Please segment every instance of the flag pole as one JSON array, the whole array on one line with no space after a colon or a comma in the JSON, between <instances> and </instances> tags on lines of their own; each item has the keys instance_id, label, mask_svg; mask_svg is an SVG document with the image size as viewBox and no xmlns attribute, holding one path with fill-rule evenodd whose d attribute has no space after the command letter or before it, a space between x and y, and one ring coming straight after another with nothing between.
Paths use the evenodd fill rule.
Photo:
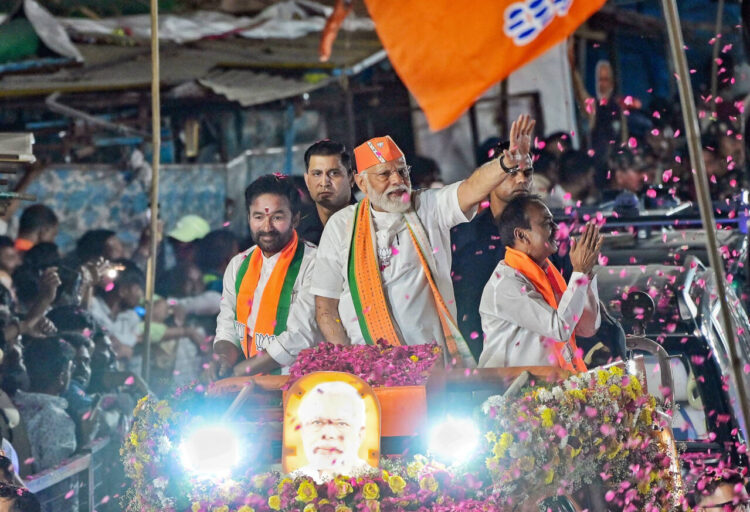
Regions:
<instances>
[{"instance_id":1,"label":"flag pole","mask_svg":"<svg viewBox=\"0 0 750 512\"><path fill-rule=\"evenodd\" d=\"M142 371L145 381L149 383L150 371L151 347L150 329L152 321L157 249L159 236L158 229L160 149L161 145L160 128L160 83L159 60L158 19L158 0L150 0L151 28L151 50L152 78L151 82L152 104L152 180L150 194L150 228L151 232L149 253L146 272L146 314L143 338L144 352Z\"/></svg>"},{"instance_id":2,"label":"flag pole","mask_svg":"<svg viewBox=\"0 0 750 512\"><path fill-rule=\"evenodd\" d=\"M670 48L677 74L677 80L690 159L693 169L693 178L695 183L702 222L706 235L709 263L713 269L716 277L716 289L721 309L721 323L726 337L730 360L730 370L737 389L739 405L743 416L743 426L746 430L743 434L747 436L747 422L750 421L749 405L742 375L742 370L736 343L735 333L732 326L726 292L724 271L718 248L715 219L713 214L708 177L702 157L698 121L690 79L679 16L675 0L661 0L667 26Z\"/></svg>"}]
</instances>

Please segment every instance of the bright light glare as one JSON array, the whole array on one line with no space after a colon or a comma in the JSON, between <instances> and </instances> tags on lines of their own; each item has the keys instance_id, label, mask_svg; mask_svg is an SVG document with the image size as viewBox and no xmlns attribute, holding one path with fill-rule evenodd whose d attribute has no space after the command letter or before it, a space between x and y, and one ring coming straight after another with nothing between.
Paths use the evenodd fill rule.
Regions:
<instances>
[{"instance_id":1,"label":"bright light glare","mask_svg":"<svg viewBox=\"0 0 750 512\"><path fill-rule=\"evenodd\" d=\"M107 270L106 274L108 278L112 279L116 279L118 275L118 270L113 268L108 270Z\"/></svg>"},{"instance_id":2,"label":"bright light glare","mask_svg":"<svg viewBox=\"0 0 750 512\"><path fill-rule=\"evenodd\" d=\"M197 427L185 437L180 446L180 453L183 466L189 471L201 476L219 478L227 477L240 460L240 444L237 436L229 427L218 425Z\"/></svg>"},{"instance_id":3,"label":"bright light glare","mask_svg":"<svg viewBox=\"0 0 750 512\"><path fill-rule=\"evenodd\" d=\"M460 463L472 456L479 443L479 430L473 421L467 418L456 418L449 416L431 430L429 441L429 448L431 453L441 459L449 460L454 463Z\"/></svg>"}]
</instances>

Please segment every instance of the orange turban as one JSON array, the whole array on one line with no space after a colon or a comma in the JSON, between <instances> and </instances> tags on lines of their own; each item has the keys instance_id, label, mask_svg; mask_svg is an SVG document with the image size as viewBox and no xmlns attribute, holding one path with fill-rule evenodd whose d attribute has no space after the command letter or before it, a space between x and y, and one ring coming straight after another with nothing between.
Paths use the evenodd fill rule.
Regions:
<instances>
[{"instance_id":1,"label":"orange turban","mask_svg":"<svg viewBox=\"0 0 750 512\"><path fill-rule=\"evenodd\" d=\"M404 157L403 153L390 136L376 137L369 140L354 149L354 153L357 167L357 172L359 173L370 167L383 163L399 159Z\"/></svg>"}]
</instances>

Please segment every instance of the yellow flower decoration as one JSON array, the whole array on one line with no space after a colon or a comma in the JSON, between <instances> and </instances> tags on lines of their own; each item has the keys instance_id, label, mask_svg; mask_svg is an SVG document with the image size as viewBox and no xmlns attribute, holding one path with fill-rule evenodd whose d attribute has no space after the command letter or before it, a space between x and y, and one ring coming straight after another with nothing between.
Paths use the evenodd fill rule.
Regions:
<instances>
[{"instance_id":1,"label":"yellow flower decoration","mask_svg":"<svg viewBox=\"0 0 750 512\"><path fill-rule=\"evenodd\" d=\"M402 477L397 475L392 475L388 480L388 484L391 490L394 494L398 495L402 494L406 486L406 482Z\"/></svg>"},{"instance_id":2,"label":"yellow flower decoration","mask_svg":"<svg viewBox=\"0 0 750 512\"><path fill-rule=\"evenodd\" d=\"M380 512L380 504L378 501L374 500L368 500L366 501L367 509L370 512Z\"/></svg>"},{"instance_id":3,"label":"yellow flower decoration","mask_svg":"<svg viewBox=\"0 0 750 512\"><path fill-rule=\"evenodd\" d=\"M624 376L624 372L621 368L614 366L609 369L610 374L613 376L619 377L623 377Z\"/></svg>"},{"instance_id":4,"label":"yellow flower decoration","mask_svg":"<svg viewBox=\"0 0 750 512\"><path fill-rule=\"evenodd\" d=\"M420 488L424 490L429 490L432 492L436 492L438 488L438 483L433 476L429 475L422 478L419 483Z\"/></svg>"},{"instance_id":5,"label":"yellow flower decoration","mask_svg":"<svg viewBox=\"0 0 750 512\"><path fill-rule=\"evenodd\" d=\"M271 509L276 510L280 510L281 508L281 500L279 496L277 495L273 495L268 498L268 504Z\"/></svg>"},{"instance_id":6,"label":"yellow flower decoration","mask_svg":"<svg viewBox=\"0 0 750 512\"><path fill-rule=\"evenodd\" d=\"M305 503L312 501L318 496L317 491L314 485L310 481L304 480L298 487L296 499Z\"/></svg>"},{"instance_id":7,"label":"yellow flower decoration","mask_svg":"<svg viewBox=\"0 0 750 512\"><path fill-rule=\"evenodd\" d=\"M336 496L338 499L342 499L352 492L353 492L353 488L350 483L338 477L335 480L335 482L337 491Z\"/></svg>"},{"instance_id":8,"label":"yellow flower decoration","mask_svg":"<svg viewBox=\"0 0 750 512\"><path fill-rule=\"evenodd\" d=\"M284 478L278 483L277 488L278 492L282 492L285 486L293 484L293 480L292 479L287 477L288 478Z\"/></svg>"},{"instance_id":9,"label":"yellow flower decoration","mask_svg":"<svg viewBox=\"0 0 750 512\"><path fill-rule=\"evenodd\" d=\"M345 505L339 505L335 508L335 512L352 512L352 509Z\"/></svg>"},{"instance_id":10,"label":"yellow flower decoration","mask_svg":"<svg viewBox=\"0 0 750 512\"><path fill-rule=\"evenodd\" d=\"M554 424L555 415L554 411L550 409L545 407L541 412L542 426L546 428L551 428Z\"/></svg>"},{"instance_id":11,"label":"yellow flower decoration","mask_svg":"<svg viewBox=\"0 0 750 512\"><path fill-rule=\"evenodd\" d=\"M229 512L229 507L226 505L225 505L218 507L214 507L212 510L212 512Z\"/></svg>"},{"instance_id":12,"label":"yellow flower decoration","mask_svg":"<svg viewBox=\"0 0 750 512\"><path fill-rule=\"evenodd\" d=\"M134 429L130 434L130 441L132 445L137 447L138 445L138 435L136 431Z\"/></svg>"},{"instance_id":13,"label":"yellow flower decoration","mask_svg":"<svg viewBox=\"0 0 750 512\"><path fill-rule=\"evenodd\" d=\"M197 502L193 502L191 509L192 512L199 512L199 511L201 508L201 504Z\"/></svg>"},{"instance_id":14,"label":"yellow flower decoration","mask_svg":"<svg viewBox=\"0 0 750 512\"><path fill-rule=\"evenodd\" d=\"M413 356L410 356L410 359L415 362L416 362L420 359L415 355L411 355Z\"/></svg>"},{"instance_id":15,"label":"yellow flower decoration","mask_svg":"<svg viewBox=\"0 0 750 512\"><path fill-rule=\"evenodd\" d=\"M317 508L314 503L309 503L304 507L303 512L317 512Z\"/></svg>"},{"instance_id":16,"label":"yellow flower decoration","mask_svg":"<svg viewBox=\"0 0 750 512\"><path fill-rule=\"evenodd\" d=\"M421 471L424 467L423 463L419 461L411 462L407 467L407 475L411 478L416 478Z\"/></svg>"},{"instance_id":17,"label":"yellow flower decoration","mask_svg":"<svg viewBox=\"0 0 750 512\"><path fill-rule=\"evenodd\" d=\"M380 493L378 485L372 482L369 482L363 486L363 497L368 500L374 500L378 498Z\"/></svg>"},{"instance_id":18,"label":"yellow flower decoration","mask_svg":"<svg viewBox=\"0 0 750 512\"><path fill-rule=\"evenodd\" d=\"M238 509L237 508L237 512L255 512L254 508L251 507L247 505L244 505Z\"/></svg>"},{"instance_id":19,"label":"yellow flower decoration","mask_svg":"<svg viewBox=\"0 0 750 512\"><path fill-rule=\"evenodd\" d=\"M553 482L555 474L553 469L548 469L545 475L545 484L549 485Z\"/></svg>"}]
</instances>

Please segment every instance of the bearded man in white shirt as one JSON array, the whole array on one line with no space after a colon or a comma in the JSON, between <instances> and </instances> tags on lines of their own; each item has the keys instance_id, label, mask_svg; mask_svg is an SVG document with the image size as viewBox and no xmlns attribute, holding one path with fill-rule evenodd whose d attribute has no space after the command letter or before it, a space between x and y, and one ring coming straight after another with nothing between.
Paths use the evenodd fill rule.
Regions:
<instances>
[{"instance_id":1,"label":"bearded man in white shirt","mask_svg":"<svg viewBox=\"0 0 750 512\"><path fill-rule=\"evenodd\" d=\"M511 127L511 150L475 170L468 179L439 189L412 191L408 167L403 153L390 137L376 137L357 147L354 152L357 165L356 184L366 196L363 200L334 214L326 224L319 246L311 291L316 297L316 317L322 333L328 341L340 344L370 344L382 339L391 345L437 343L443 348L448 362L469 367L475 366L475 362L455 323L456 310L450 274L451 261L450 228L472 219L480 202L486 199L491 191L519 169L532 166L529 154L534 121L524 114Z\"/></svg>"},{"instance_id":2,"label":"bearded man in white shirt","mask_svg":"<svg viewBox=\"0 0 750 512\"><path fill-rule=\"evenodd\" d=\"M479 309L483 330L486 336L479 363L481 367L555 366L574 372L583 372L587 370L575 340L576 333L586 337L594 336L601 323L596 278L592 269L597 262L602 240L597 226L592 222L587 225L582 236L572 244L570 255L573 271L567 284L548 258L558 250L557 233L558 229L548 208L539 196L519 196L508 203L500 218L500 237L506 244L505 258L499 262L484 289Z\"/></svg>"},{"instance_id":3,"label":"bearded man in white shirt","mask_svg":"<svg viewBox=\"0 0 750 512\"><path fill-rule=\"evenodd\" d=\"M227 267L223 281L223 290L213 350L219 364L215 361L210 370L211 377L215 379L231 372L236 376L270 372L292 364L301 350L312 346L321 339L314 318L314 300L309 290L316 248L299 239L295 230L300 218L300 194L289 179L282 176L264 175L248 186L245 193L250 231L256 245L234 257Z\"/></svg>"}]
</instances>

